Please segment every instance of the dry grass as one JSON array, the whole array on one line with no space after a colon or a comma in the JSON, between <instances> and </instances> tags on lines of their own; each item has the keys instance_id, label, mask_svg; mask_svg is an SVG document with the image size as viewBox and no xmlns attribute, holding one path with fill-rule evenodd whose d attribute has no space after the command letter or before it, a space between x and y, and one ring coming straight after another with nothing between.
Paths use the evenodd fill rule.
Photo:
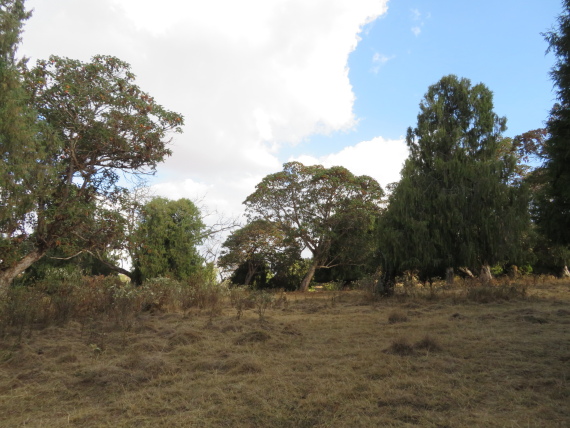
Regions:
<instances>
[{"instance_id":1,"label":"dry grass","mask_svg":"<svg viewBox=\"0 0 570 428\"><path fill-rule=\"evenodd\" d=\"M277 295L270 304L230 305L229 296L211 304L159 311L138 312L124 325L112 317L89 317L32 328L19 335L15 325L5 329L0 342L0 426L66 427L374 427L570 427L570 282L538 280L525 285L525 293L497 291L501 286L520 288L521 284L496 285L497 290L471 291L467 285L452 289L398 292L394 298L371 302L364 293L354 291ZM398 322L389 321L395 313Z\"/></svg>"}]
</instances>

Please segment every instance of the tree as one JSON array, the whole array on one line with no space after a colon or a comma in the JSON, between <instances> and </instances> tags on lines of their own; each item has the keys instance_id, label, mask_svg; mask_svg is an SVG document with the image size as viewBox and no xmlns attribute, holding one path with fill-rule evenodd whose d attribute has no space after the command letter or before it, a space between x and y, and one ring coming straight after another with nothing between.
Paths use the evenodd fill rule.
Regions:
<instances>
[{"instance_id":1,"label":"tree","mask_svg":"<svg viewBox=\"0 0 570 428\"><path fill-rule=\"evenodd\" d=\"M557 89L558 103L552 108L547 125L548 137L545 143L544 150L545 162L544 166L545 184L541 197L537 205L536 217L538 226L554 244L566 246L570 245L570 0L563 0L563 12L558 18L558 28L545 34L546 39L549 44L549 51L553 51L557 58L557 62L552 70L551 75Z\"/></svg>"},{"instance_id":2,"label":"tree","mask_svg":"<svg viewBox=\"0 0 570 428\"><path fill-rule=\"evenodd\" d=\"M359 217L364 213L379 212L379 205L384 192L375 180L367 176L355 176L345 168L336 166L328 169L320 165L306 166L298 162L291 162L283 165L283 171L266 176L256 187L256 191L247 198L245 202L250 217L263 219L276 223L289 239L298 241L302 248L307 248L312 254L312 262L300 286L301 291L307 290L317 268L328 267L337 264L336 257L330 253L331 246L334 240L350 236L354 224L346 219Z\"/></svg>"},{"instance_id":3,"label":"tree","mask_svg":"<svg viewBox=\"0 0 570 428\"><path fill-rule=\"evenodd\" d=\"M183 120L179 114L164 109L134 83L135 77L129 65L114 57L96 56L88 63L53 56L47 61L39 61L32 70L21 65L20 75L14 75L15 65L9 53L3 52L3 69L9 69L16 95L2 92L2 96L18 104L7 112L3 110L0 115L17 115L20 110L25 119L33 112L33 122L29 125L27 120L14 131L5 128L11 124L3 117L0 131L1 151L4 162L0 185L3 194L0 218L0 289L5 290L14 277L45 255L50 249L57 248L70 256L86 250L107 248L125 228L121 213L127 191L119 182L120 175L152 174L158 163L171 153L167 147L169 131L181 132ZM4 1L2 5L2 26L8 22L18 36L22 21L27 18L21 1ZM7 45L14 52L17 38ZM24 93L23 99L15 96ZM26 173L27 166L34 166Z\"/></svg>"},{"instance_id":4,"label":"tree","mask_svg":"<svg viewBox=\"0 0 570 428\"><path fill-rule=\"evenodd\" d=\"M406 140L410 154L403 167L401 180L390 195L388 208L381 221L382 257L386 270L398 271L419 269L425 277L440 274L450 267L480 267L516 258L529 225L527 191L518 174L516 151L511 140L501 137L506 128L506 119L498 117L493 111L492 92L482 84L472 86L469 80L449 75L430 87L420 105L417 127L408 129Z\"/></svg>"},{"instance_id":5,"label":"tree","mask_svg":"<svg viewBox=\"0 0 570 428\"><path fill-rule=\"evenodd\" d=\"M349 234L340 234L332 240L328 264L332 265L332 268L321 269L316 272L315 277L317 282L324 282L341 281L346 284L359 280L376 272L378 267L377 258L378 245L377 232L377 227L380 215L376 212L367 212L361 211L358 215L350 217L346 216L340 226L340 230L351 230Z\"/></svg>"},{"instance_id":6,"label":"tree","mask_svg":"<svg viewBox=\"0 0 570 428\"><path fill-rule=\"evenodd\" d=\"M15 57L23 24L31 15L24 7L24 1L12 0L1 0L0 5L0 181L0 286L4 275L12 276L14 272L19 273L21 265L26 267L27 260L22 260L24 241L21 237L26 234L26 226L37 195L41 193L45 172L38 158L42 153L36 120L36 113L30 107L19 68L24 64ZM11 268L13 272L6 272Z\"/></svg>"},{"instance_id":7,"label":"tree","mask_svg":"<svg viewBox=\"0 0 570 428\"><path fill-rule=\"evenodd\" d=\"M186 280L201 270L204 264L204 260L200 255L197 248L203 241L205 228L199 211L192 201L185 199L174 201L158 197L151 200L143 206L138 226L135 232L133 241L135 245L133 265L135 270L134 277L140 282L148 278L167 277L178 280Z\"/></svg>"},{"instance_id":8,"label":"tree","mask_svg":"<svg viewBox=\"0 0 570 428\"><path fill-rule=\"evenodd\" d=\"M243 266L246 270L243 285L249 285L256 274L265 267L274 267L288 258L298 258L300 251L295 241L288 241L284 231L280 229L278 224L262 219L256 219L231 234L223 244L224 249L218 263L221 267L235 272Z\"/></svg>"}]
</instances>

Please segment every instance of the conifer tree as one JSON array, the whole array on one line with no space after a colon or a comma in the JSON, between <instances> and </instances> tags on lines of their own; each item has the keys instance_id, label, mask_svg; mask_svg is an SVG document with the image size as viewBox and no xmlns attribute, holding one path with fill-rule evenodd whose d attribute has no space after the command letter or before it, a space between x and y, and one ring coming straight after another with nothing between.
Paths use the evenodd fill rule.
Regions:
<instances>
[{"instance_id":1,"label":"conifer tree","mask_svg":"<svg viewBox=\"0 0 570 428\"><path fill-rule=\"evenodd\" d=\"M570 245L570 0L563 0L563 12L558 18L558 28L546 34L546 38L549 43L549 49L557 56L557 61L551 73L552 78L557 89L558 103L552 108L547 125L548 137L544 146L543 155L545 159L544 170L545 184L542 188L543 192L538 199L537 208L537 222L540 228L553 243L565 246Z\"/></svg>"},{"instance_id":2,"label":"conifer tree","mask_svg":"<svg viewBox=\"0 0 570 428\"><path fill-rule=\"evenodd\" d=\"M421 104L416 128L408 128L406 140L410 154L403 167L401 180L395 187L390 197L387 211L381 220L382 260L388 271L418 270L426 277L443 275L446 268L478 268L502 261L514 261L528 225L527 193L516 172L517 159L510 139L501 137L506 128L506 119L496 115L493 110L492 92L483 84L472 86L470 80L449 75L430 87Z\"/></svg>"}]
</instances>

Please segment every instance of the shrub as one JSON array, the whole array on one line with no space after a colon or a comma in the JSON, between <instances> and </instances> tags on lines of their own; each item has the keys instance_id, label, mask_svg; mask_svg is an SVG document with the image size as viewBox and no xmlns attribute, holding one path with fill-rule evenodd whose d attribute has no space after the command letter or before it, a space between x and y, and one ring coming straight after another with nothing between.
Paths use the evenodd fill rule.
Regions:
<instances>
[{"instance_id":1,"label":"shrub","mask_svg":"<svg viewBox=\"0 0 570 428\"><path fill-rule=\"evenodd\" d=\"M398 311L394 311L389 314L388 318L388 322L391 324L408 321L408 317L407 316L404 312Z\"/></svg>"}]
</instances>

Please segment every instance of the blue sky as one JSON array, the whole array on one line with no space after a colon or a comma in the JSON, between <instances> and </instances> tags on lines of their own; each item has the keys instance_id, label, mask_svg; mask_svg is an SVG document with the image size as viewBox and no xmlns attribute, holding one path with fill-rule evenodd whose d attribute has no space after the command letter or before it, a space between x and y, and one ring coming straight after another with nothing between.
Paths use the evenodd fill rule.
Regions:
<instances>
[{"instance_id":1,"label":"blue sky","mask_svg":"<svg viewBox=\"0 0 570 428\"><path fill-rule=\"evenodd\" d=\"M387 13L365 27L357 48L349 57L350 79L356 98L353 109L360 122L352 132L336 132L326 136L312 136L297 147L290 148L290 156L303 151L318 157L330 152L333 147L339 149L380 135L389 139L397 139L405 135L407 127L415 126L419 103L430 85L436 83L442 76L453 74L470 79L475 84L482 82L494 92L495 113L507 117L508 129L505 136L514 136L529 130L542 127L555 98L549 72L554 62L554 55L545 53L548 46L541 34L552 28L561 9L559 0L524 1L502 0L480 0L474 3L458 0L393 0L388 3Z\"/></svg>"},{"instance_id":2,"label":"blue sky","mask_svg":"<svg viewBox=\"0 0 570 428\"><path fill-rule=\"evenodd\" d=\"M173 156L160 166L157 174L150 182L156 194L164 197L200 199L207 208L233 214L242 212L242 202L265 175L281 170L282 163L293 160L330 166L343 165L358 175L365 174L376 178L382 186L399 179L399 172L408 152L402 137L409 126L415 126L419 103L430 85L449 73L486 84L495 94L495 113L508 118L508 137L542 126L555 99L549 74L555 58L545 55L547 45L540 33L552 29L561 10L560 0L480 0L472 3L462 0L236 0L162 0L159 7L151 0L28 0L27 5L35 9L32 19L26 24L21 52L35 60L54 54L87 61L95 54L115 55L131 64L140 86L167 108L183 114L187 120L183 135L175 135L172 144Z\"/></svg>"}]
</instances>

